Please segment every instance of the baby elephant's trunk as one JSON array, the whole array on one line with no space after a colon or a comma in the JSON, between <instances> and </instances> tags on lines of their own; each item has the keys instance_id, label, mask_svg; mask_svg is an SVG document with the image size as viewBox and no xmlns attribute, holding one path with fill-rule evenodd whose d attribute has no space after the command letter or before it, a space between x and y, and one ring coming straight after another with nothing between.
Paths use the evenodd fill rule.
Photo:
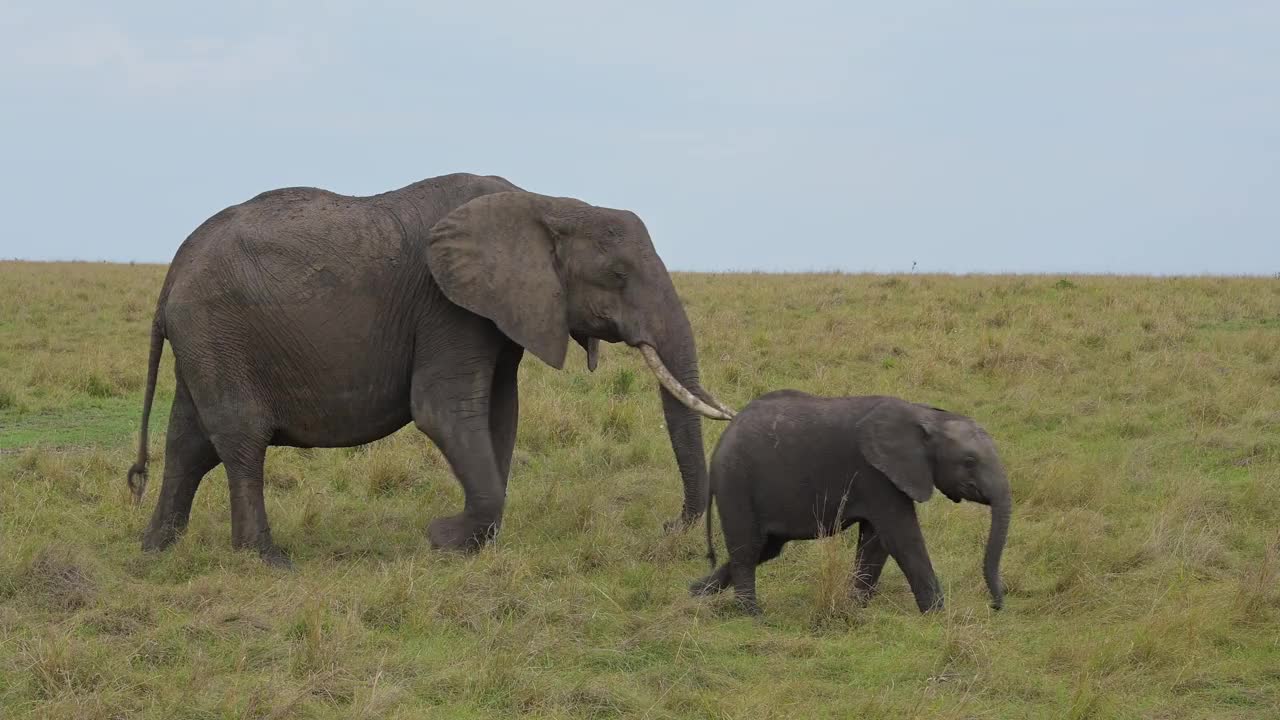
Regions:
<instances>
[{"instance_id":1,"label":"baby elephant's trunk","mask_svg":"<svg viewBox=\"0 0 1280 720\"><path fill-rule=\"evenodd\" d=\"M995 499L990 503L991 511L991 521L984 559L984 577L992 599L991 607L998 610L1002 607L1004 590L1000 576L1000 561L1007 537L1011 513L1011 499L1006 495L1003 497Z\"/></svg>"}]
</instances>

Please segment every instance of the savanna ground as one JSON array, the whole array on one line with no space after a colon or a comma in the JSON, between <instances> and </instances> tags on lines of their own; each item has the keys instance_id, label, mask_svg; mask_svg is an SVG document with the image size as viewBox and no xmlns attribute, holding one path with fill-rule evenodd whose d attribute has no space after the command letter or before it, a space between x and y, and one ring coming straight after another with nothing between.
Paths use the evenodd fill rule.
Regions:
<instances>
[{"instance_id":1,"label":"savanna ground","mask_svg":"<svg viewBox=\"0 0 1280 720\"><path fill-rule=\"evenodd\" d=\"M864 610L844 603L854 534L793 545L759 577L764 619L737 616L726 601L691 600L685 585L706 571L702 529L665 537L660 526L679 511L679 484L651 378L634 352L608 345L593 376L575 345L567 371L555 372L529 357L521 369L522 420L504 530L498 544L471 558L433 552L425 541L426 522L460 507L461 493L438 452L411 427L371 446L342 450L273 449L268 456L267 501L276 536L298 562L295 573L276 572L230 547L228 498L221 468L205 479L185 538L163 555L141 554L138 543L158 490L173 360L167 346L153 428L152 484L141 508L130 508L124 479L136 442L151 312L164 267L0 262L0 714L7 718L611 717L1274 718L1280 710L1280 280L1015 276L681 275L676 279L700 342L705 384L732 406L784 386L828 394L896 394L974 416L995 435L1012 478L1016 510L1005 562L1006 610L989 611L979 569L987 509L937 499L921 507L926 536L949 603L940 615L919 616L897 567L886 568L883 594ZM705 423L708 452L725 426Z\"/></svg>"}]
</instances>

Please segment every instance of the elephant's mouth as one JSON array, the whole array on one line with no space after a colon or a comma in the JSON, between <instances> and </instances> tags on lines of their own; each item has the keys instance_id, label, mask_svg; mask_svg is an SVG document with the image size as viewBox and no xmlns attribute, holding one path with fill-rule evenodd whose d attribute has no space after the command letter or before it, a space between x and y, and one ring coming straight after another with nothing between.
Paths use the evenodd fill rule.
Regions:
<instances>
[{"instance_id":1,"label":"elephant's mouth","mask_svg":"<svg viewBox=\"0 0 1280 720\"><path fill-rule=\"evenodd\" d=\"M703 400L683 385L670 371L663 362L656 349L649 342L639 341L628 345L637 349L663 388L688 408L710 419L726 421L734 418L736 412L707 393L707 400ZM623 342L622 338L615 334L600 333L588 335L571 330L570 336L586 351L588 371L594 372L598 364L599 344L601 340L612 343Z\"/></svg>"}]
</instances>

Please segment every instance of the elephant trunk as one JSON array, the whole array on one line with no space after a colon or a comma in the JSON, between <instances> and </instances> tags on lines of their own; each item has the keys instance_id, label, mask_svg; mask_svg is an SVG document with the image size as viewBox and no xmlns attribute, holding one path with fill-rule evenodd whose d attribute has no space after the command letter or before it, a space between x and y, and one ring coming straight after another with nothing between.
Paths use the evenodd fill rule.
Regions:
<instances>
[{"instance_id":1,"label":"elephant trunk","mask_svg":"<svg viewBox=\"0 0 1280 720\"><path fill-rule=\"evenodd\" d=\"M655 346L640 343L639 348L650 368L658 378L666 426L684 487L684 505L680 522L686 526L701 516L706 509L708 498L708 475L701 426L701 416L724 420L732 418L732 412L701 387L696 349L691 327L673 286L667 298L667 306L654 316L664 323L659 332L654 332Z\"/></svg>"},{"instance_id":2,"label":"elephant trunk","mask_svg":"<svg viewBox=\"0 0 1280 720\"><path fill-rule=\"evenodd\" d=\"M1007 490L1002 496L991 501L991 521L984 559L984 577L992 599L991 607L998 610L1002 608L1004 589L1000 576L1000 561L1006 543L1011 515L1011 498Z\"/></svg>"}]
</instances>

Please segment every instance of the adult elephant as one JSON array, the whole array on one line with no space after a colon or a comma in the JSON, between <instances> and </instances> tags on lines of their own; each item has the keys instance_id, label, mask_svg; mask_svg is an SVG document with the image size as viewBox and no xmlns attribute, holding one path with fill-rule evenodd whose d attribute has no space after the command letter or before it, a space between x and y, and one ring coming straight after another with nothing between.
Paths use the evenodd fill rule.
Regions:
<instances>
[{"instance_id":1,"label":"adult elephant","mask_svg":"<svg viewBox=\"0 0 1280 720\"><path fill-rule=\"evenodd\" d=\"M149 551L173 544L187 524L194 495L203 476L221 462L229 479L233 546L256 549L269 564L288 566L290 561L272 540L263 498L263 466L267 446L346 447L377 441L412 421L440 448L466 493L463 512L431 521L427 533L434 547L472 550L494 536L501 522L518 418L517 369L526 349L554 368L562 368L570 336L582 345L594 370L600 340L638 347L658 379L670 439L684 485L683 528L701 515L706 503L707 478L699 415L726 420L733 414L700 386L694 338L674 286L640 219L631 212L592 206L579 200L528 193L500 177L453 173L372 197L352 197L313 188L276 189L219 212L199 226L178 248L161 290L153 324L138 459L127 475L136 505L145 490L149 417L164 339L168 339L175 355L176 387L167 435L164 482L142 546Z\"/></svg>"}]
</instances>

